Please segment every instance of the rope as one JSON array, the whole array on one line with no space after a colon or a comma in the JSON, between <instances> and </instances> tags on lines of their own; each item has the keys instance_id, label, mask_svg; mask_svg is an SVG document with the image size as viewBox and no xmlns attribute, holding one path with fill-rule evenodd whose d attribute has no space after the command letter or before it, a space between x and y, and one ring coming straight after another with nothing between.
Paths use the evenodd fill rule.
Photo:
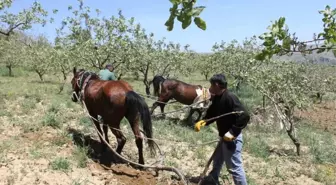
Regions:
<instances>
[{"instance_id":1,"label":"rope","mask_svg":"<svg viewBox=\"0 0 336 185\"><path fill-rule=\"evenodd\" d=\"M159 139L149 138L144 135L143 136L133 135L136 137L144 137L144 139L151 140L155 142L155 141L168 142L182 143L186 143L187 142L176 141L178 140L173 140ZM223 117L229 115L234 114L238 114L244 112L242 111L235 111L237 112L232 112L224 114L205 120L207 122ZM199 144L187 145L190 147L195 147L207 145L220 141L217 139L215 140L207 141L207 142ZM87 114L91 119L100 123L100 121L92 116L88 113L87 108L84 102L82 102L82 103ZM122 132L125 135L123 131L121 129L113 128L109 128L111 129ZM142 129L141 132L143 132ZM76 93L75 95L77 96ZM155 144L158 146L156 143Z\"/></svg>"},{"instance_id":2,"label":"rope","mask_svg":"<svg viewBox=\"0 0 336 185\"><path fill-rule=\"evenodd\" d=\"M151 168L156 170L159 171L159 170L164 171L170 171L176 173L180 178L180 179L183 183L183 184L187 185L187 183L183 174L177 169L173 167L160 166L155 166L143 165L129 160L125 158L114 150L113 148L105 139L95 126L94 127L95 129L98 134L106 145L110 148L113 153L121 159L131 164L135 165L139 167L146 168ZM92 118L87 109L86 105L84 101L81 101L84 106L86 111L88 115L90 115L90 118Z\"/></svg>"},{"instance_id":3,"label":"rope","mask_svg":"<svg viewBox=\"0 0 336 185\"><path fill-rule=\"evenodd\" d=\"M169 105L167 104L172 104L177 102L179 101L175 100L168 102L164 102L157 100L156 101L157 97L155 96L149 95L145 95L141 93L135 92L144 98L152 100L162 104ZM152 98L150 98L146 96L154 97Z\"/></svg>"},{"instance_id":4,"label":"rope","mask_svg":"<svg viewBox=\"0 0 336 185\"><path fill-rule=\"evenodd\" d=\"M193 103L189 105L187 105L184 107L173 111L162 113L154 114L151 116L156 116L160 115L169 114L182 111L182 110L186 109L191 108L196 105L209 100L210 99L205 99L207 100L198 101L200 102Z\"/></svg>"},{"instance_id":5,"label":"rope","mask_svg":"<svg viewBox=\"0 0 336 185\"><path fill-rule=\"evenodd\" d=\"M166 142L185 143L187 143L188 142L183 142L175 140L158 139L149 138L144 135L143 136L135 135L133 136L136 137L144 137L144 139L149 140L151 140L155 142L155 141ZM217 139L215 140L207 141L207 142L199 144L194 144L192 145L188 143L189 145L187 146L191 147L195 147L207 145L220 141ZM89 118L91 118L91 119L100 123L100 121L94 117L89 114L86 107L84 103L82 102L83 107ZM125 136L126 135L121 129L113 128L111 126L110 130L111 129L122 132ZM158 145L156 142L155 144L158 146ZM160 151L161 151L159 147L158 147ZM143 132L142 130L139 131ZM76 93L75 96L77 96Z\"/></svg>"},{"instance_id":6,"label":"rope","mask_svg":"<svg viewBox=\"0 0 336 185\"><path fill-rule=\"evenodd\" d=\"M157 171L168 171L176 173L179 177L183 184L187 185L187 181L185 179L184 175L177 169L173 167L160 166L144 165L131 161L125 158L114 150L113 148L105 139L95 126L94 127L95 129L98 134L101 138L104 143L109 147L114 154L124 161L137 166L139 167L153 169ZM224 114L205 120L205 122L213 121L214 120L228 115L235 114L239 114L245 111L234 111L236 112L232 112ZM87 108L85 103L83 99L79 101L84 105L84 109L87 114L91 119L101 123L100 121L90 115ZM202 178L203 178L211 162L213 156L215 151L209 160L202 174ZM179 112L177 111L183 110L192 106L196 104L198 104L207 100L205 100L189 105L188 106L181 109L170 112L170 113L175 112ZM201 144L203 145L218 142L218 140L214 140L206 143ZM144 136L147 140L151 140L155 142L156 139L148 138ZM157 144L157 142L156 144L160 152L162 158L163 156L160 149ZM119 129L113 128L112 129L118 130L121 132L123 132ZM108 167L104 166L102 166L106 169L110 169ZM77 95L78 94L74 93L78 100L79 100ZM164 160L160 160L162 166L163 161ZM161 140L164 141L168 141L166 140Z\"/></svg>"}]
</instances>

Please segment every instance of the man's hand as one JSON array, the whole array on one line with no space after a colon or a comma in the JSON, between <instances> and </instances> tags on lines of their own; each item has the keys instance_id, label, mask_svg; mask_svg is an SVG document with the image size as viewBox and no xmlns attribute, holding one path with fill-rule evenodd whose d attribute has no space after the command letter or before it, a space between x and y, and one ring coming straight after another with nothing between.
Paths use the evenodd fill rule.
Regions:
<instances>
[{"instance_id":1,"label":"man's hand","mask_svg":"<svg viewBox=\"0 0 336 185\"><path fill-rule=\"evenodd\" d=\"M232 141L236 138L228 131L224 136L224 138L223 136L224 141Z\"/></svg>"},{"instance_id":2,"label":"man's hand","mask_svg":"<svg viewBox=\"0 0 336 185\"><path fill-rule=\"evenodd\" d=\"M200 131L201 127L205 126L206 124L207 123L203 120L198 121L195 125L195 131L198 132Z\"/></svg>"}]
</instances>

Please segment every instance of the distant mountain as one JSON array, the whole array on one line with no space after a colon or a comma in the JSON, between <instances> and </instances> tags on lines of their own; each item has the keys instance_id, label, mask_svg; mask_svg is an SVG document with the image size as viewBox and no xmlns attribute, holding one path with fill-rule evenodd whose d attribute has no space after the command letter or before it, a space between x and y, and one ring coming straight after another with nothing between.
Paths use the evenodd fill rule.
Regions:
<instances>
[{"instance_id":1,"label":"distant mountain","mask_svg":"<svg viewBox=\"0 0 336 185\"><path fill-rule=\"evenodd\" d=\"M332 52L330 50L329 52L317 53L315 50L313 53L308 55L304 56L300 53L293 53L293 55L289 56L286 55L282 56L275 56L275 58L283 60L291 60L299 62L306 62L310 60L317 64L327 64L336 65L336 58Z\"/></svg>"},{"instance_id":2,"label":"distant mountain","mask_svg":"<svg viewBox=\"0 0 336 185\"><path fill-rule=\"evenodd\" d=\"M307 60L310 60L317 64L327 64L336 65L336 58L332 52L326 52L320 53L312 52L314 53L304 56L300 53L293 53L293 55L289 56L286 55L282 56L275 56L272 58L276 59L285 60L290 60L300 62L307 62ZM206 55L210 55L214 53L212 52L200 52L197 54Z\"/></svg>"}]
</instances>

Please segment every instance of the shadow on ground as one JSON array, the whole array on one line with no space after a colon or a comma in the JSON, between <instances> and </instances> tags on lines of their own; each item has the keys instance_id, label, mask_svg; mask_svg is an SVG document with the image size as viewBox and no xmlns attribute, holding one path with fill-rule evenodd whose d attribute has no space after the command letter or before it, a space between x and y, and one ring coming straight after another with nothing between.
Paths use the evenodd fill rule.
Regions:
<instances>
[{"instance_id":1,"label":"shadow on ground","mask_svg":"<svg viewBox=\"0 0 336 185\"><path fill-rule=\"evenodd\" d=\"M101 153L102 144L98 141L92 138L88 135L84 135L84 134L77 130L72 128L68 128L68 133L72 135L72 139L75 145L81 147L88 147L87 156L90 158L95 162L102 164L107 167L110 167L112 164L121 163L118 157L115 155L113 153L110 149L108 149L103 153Z\"/></svg>"}]
</instances>

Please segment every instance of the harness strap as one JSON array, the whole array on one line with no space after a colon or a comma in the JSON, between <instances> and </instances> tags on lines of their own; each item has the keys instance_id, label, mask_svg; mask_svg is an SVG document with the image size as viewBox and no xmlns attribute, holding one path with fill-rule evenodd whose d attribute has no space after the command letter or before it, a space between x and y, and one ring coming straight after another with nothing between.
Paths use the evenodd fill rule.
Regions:
<instances>
[{"instance_id":1,"label":"harness strap","mask_svg":"<svg viewBox=\"0 0 336 185\"><path fill-rule=\"evenodd\" d=\"M90 74L87 78L86 77L83 83L83 87L81 89L80 97L83 101L84 99L84 91L87 85L89 80L91 79L89 78L93 75Z\"/></svg>"},{"instance_id":2,"label":"harness strap","mask_svg":"<svg viewBox=\"0 0 336 185\"><path fill-rule=\"evenodd\" d=\"M92 75L92 73L87 71L83 72L82 72L78 75L82 75L81 76L78 81L78 84L77 84L80 89L79 96L79 98L82 102L84 95L84 91L87 85L89 80L90 80L90 78ZM89 77L88 75L85 79L84 76L86 73L89 73Z\"/></svg>"}]
</instances>

